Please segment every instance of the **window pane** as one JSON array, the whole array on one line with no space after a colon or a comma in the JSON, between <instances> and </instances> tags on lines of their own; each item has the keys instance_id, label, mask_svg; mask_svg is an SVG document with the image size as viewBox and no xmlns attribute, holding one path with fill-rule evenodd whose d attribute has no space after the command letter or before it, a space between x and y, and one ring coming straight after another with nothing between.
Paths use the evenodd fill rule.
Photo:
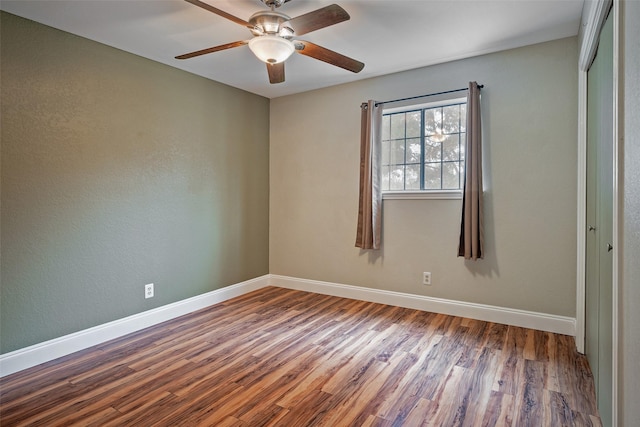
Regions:
<instances>
[{"instance_id":1,"label":"window pane","mask_svg":"<svg viewBox=\"0 0 640 427\"><path fill-rule=\"evenodd\" d=\"M389 140L390 138L390 116L388 115L383 115L381 127L381 138L384 142L384 140Z\"/></svg>"},{"instance_id":2,"label":"window pane","mask_svg":"<svg viewBox=\"0 0 640 427\"><path fill-rule=\"evenodd\" d=\"M425 161L430 162L441 161L441 142L435 141L431 138L425 138Z\"/></svg>"},{"instance_id":3,"label":"window pane","mask_svg":"<svg viewBox=\"0 0 640 427\"><path fill-rule=\"evenodd\" d=\"M406 167L405 178L406 182L405 189L408 190L420 190L420 164L416 164L414 165L407 165Z\"/></svg>"},{"instance_id":4,"label":"window pane","mask_svg":"<svg viewBox=\"0 0 640 427\"><path fill-rule=\"evenodd\" d=\"M441 108L434 108L425 110L425 135L427 136L435 134L439 134L442 132L441 125Z\"/></svg>"},{"instance_id":5,"label":"window pane","mask_svg":"<svg viewBox=\"0 0 640 427\"><path fill-rule=\"evenodd\" d=\"M391 139L405 138L405 113L392 114L390 123L391 129Z\"/></svg>"},{"instance_id":6,"label":"window pane","mask_svg":"<svg viewBox=\"0 0 640 427\"><path fill-rule=\"evenodd\" d=\"M389 170L390 170L389 166L382 166L381 181L381 190L384 191L388 191L389 189Z\"/></svg>"},{"instance_id":7,"label":"window pane","mask_svg":"<svg viewBox=\"0 0 640 427\"><path fill-rule=\"evenodd\" d=\"M407 164L414 163L420 163L421 153L420 140L419 138L407 139L406 162Z\"/></svg>"},{"instance_id":8,"label":"window pane","mask_svg":"<svg viewBox=\"0 0 640 427\"><path fill-rule=\"evenodd\" d=\"M395 167L390 167L390 190L404 190L404 166L399 166Z\"/></svg>"},{"instance_id":9,"label":"window pane","mask_svg":"<svg viewBox=\"0 0 640 427\"><path fill-rule=\"evenodd\" d=\"M424 176L424 189L441 189L441 163L425 163Z\"/></svg>"},{"instance_id":10,"label":"window pane","mask_svg":"<svg viewBox=\"0 0 640 427\"><path fill-rule=\"evenodd\" d=\"M388 165L390 156L389 153L391 143L387 140L383 140L381 143L381 164L384 165Z\"/></svg>"},{"instance_id":11,"label":"window pane","mask_svg":"<svg viewBox=\"0 0 640 427\"><path fill-rule=\"evenodd\" d=\"M454 134L452 135L447 135L442 143L443 147L443 161L455 161L459 160L460 151L459 138L459 134Z\"/></svg>"},{"instance_id":12,"label":"window pane","mask_svg":"<svg viewBox=\"0 0 640 427\"><path fill-rule=\"evenodd\" d=\"M412 112L408 112L406 115L406 138L420 137L421 119L421 111L416 111Z\"/></svg>"},{"instance_id":13,"label":"window pane","mask_svg":"<svg viewBox=\"0 0 640 427\"><path fill-rule=\"evenodd\" d=\"M460 111L459 105L452 105L443 107L443 133L448 134L455 133L459 132L459 109Z\"/></svg>"},{"instance_id":14,"label":"window pane","mask_svg":"<svg viewBox=\"0 0 640 427\"><path fill-rule=\"evenodd\" d=\"M466 104L447 105L410 110L383 115L382 131L383 135L381 159L383 164L383 189L387 191L459 189L463 183L466 129Z\"/></svg>"},{"instance_id":15,"label":"window pane","mask_svg":"<svg viewBox=\"0 0 640 427\"><path fill-rule=\"evenodd\" d=\"M460 188L460 183L459 179L460 173L460 162L443 162L443 170L442 176L443 182L442 189L456 189Z\"/></svg>"},{"instance_id":16,"label":"window pane","mask_svg":"<svg viewBox=\"0 0 640 427\"><path fill-rule=\"evenodd\" d=\"M405 148L404 146L405 142L404 138L399 140L393 140L389 143L391 144L390 151L390 164L395 165L404 163L405 153Z\"/></svg>"}]
</instances>

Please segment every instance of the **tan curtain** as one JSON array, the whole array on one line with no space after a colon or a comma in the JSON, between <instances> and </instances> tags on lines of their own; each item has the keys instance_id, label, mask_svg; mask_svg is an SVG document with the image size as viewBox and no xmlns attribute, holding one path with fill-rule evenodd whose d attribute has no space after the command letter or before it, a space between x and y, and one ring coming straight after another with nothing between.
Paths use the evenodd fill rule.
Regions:
<instances>
[{"instance_id":1,"label":"tan curtain","mask_svg":"<svg viewBox=\"0 0 640 427\"><path fill-rule=\"evenodd\" d=\"M381 215L382 211L380 155L381 147L382 104L376 106L376 101L369 100L366 104L362 104L361 119L360 179L359 196L358 227L355 246L364 249L379 249L381 244L381 230L382 226Z\"/></svg>"},{"instance_id":2,"label":"tan curtain","mask_svg":"<svg viewBox=\"0 0 640 427\"><path fill-rule=\"evenodd\" d=\"M484 258L483 201L482 160L481 114L480 107L480 89L476 82L470 82L468 91L467 112L467 130L465 156L465 178L463 195L461 228L458 255L467 259L475 260Z\"/></svg>"}]
</instances>

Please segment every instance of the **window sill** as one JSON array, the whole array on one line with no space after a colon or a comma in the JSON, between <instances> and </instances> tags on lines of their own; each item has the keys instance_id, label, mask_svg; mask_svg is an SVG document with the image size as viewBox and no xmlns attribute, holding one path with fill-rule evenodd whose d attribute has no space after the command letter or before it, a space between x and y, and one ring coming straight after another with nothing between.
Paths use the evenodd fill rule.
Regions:
<instances>
[{"instance_id":1,"label":"window sill","mask_svg":"<svg viewBox=\"0 0 640 427\"><path fill-rule=\"evenodd\" d=\"M387 191L382 193L382 200L423 200L442 199L447 200L462 199L462 190L441 190L437 191Z\"/></svg>"}]
</instances>

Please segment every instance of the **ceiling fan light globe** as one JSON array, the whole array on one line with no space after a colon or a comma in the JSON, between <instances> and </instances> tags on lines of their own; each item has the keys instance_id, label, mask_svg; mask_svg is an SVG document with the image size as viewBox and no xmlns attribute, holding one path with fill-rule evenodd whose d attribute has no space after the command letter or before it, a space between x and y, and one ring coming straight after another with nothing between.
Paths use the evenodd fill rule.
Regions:
<instances>
[{"instance_id":1,"label":"ceiling fan light globe","mask_svg":"<svg viewBox=\"0 0 640 427\"><path fill-rule=\"evenodd\" d=\"M255 37L250 40L248 44L252 52L262 61L266 63L275 64L280 63L288 59L295 50L294 44L290 41L279 36L267 35L262 35L264 36Z\"/></svg>"}]
</instances>

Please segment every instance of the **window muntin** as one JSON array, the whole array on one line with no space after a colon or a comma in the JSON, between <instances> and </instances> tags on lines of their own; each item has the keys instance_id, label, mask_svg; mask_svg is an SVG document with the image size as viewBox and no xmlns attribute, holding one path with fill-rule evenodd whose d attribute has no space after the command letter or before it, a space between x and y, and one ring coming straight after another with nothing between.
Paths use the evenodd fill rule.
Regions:
<instances>
[{"instance_id":1,"label":"window muntin","mask_svg":"<svg viewBox=\"0 0 640 427\"><path fill-rule=\"evenodd\" d=\"M382 192L461 190L463 184L464 162L464 150L466 134L466 98L462 98L443 102L385 110L383 114L381 163L382 169Z\"/></svg>"}]
</instances>

